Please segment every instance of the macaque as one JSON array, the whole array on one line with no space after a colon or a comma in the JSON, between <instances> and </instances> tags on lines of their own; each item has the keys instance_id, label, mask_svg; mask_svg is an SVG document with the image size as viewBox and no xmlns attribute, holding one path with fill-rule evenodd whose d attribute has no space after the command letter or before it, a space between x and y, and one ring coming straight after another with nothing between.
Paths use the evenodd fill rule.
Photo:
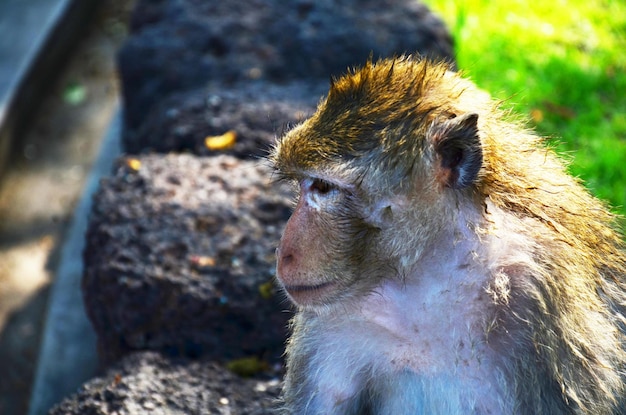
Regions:
<instances>
[{"instance_id":1,"label":"macaque","mask_svg":"<svg viewBox=\"0 0 626 415\"><path fill-rule=\"evenodd\" d=\"M328 95L320 103L315 114L278 140L270 158L278 174L298 184L299 198L277 249L277 280L297 309L286 351L286 373L280 413L303 415L358 414L403 415L626 414L626 252L616 219L603 204L589 194L541 139L512 119L487 95L447 66L412 56L371 62L332 82Z\"/></svg>"}]
</instances>

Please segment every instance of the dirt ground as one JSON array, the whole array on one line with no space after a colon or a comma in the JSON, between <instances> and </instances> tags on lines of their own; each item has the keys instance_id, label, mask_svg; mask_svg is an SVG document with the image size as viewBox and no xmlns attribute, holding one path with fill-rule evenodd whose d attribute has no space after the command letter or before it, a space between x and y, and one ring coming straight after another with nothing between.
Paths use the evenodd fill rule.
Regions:
<instances>
[{"instance_id":1,"label":"dirt ground","mask_svg":"<svg viewBox=\"0 0 626 415\"><path fill-rule=\"evenodd\" d=\"M104 0L86 34L72 53L62 72L56 77L24 134L18 138L11 164L0 182L0 365L2 372L0 379L0 413L6 415L22 415L26 413L37 359L50 286L53 281L60 244L87 176L96 157L103 137L119 102L119 88L114 59L116 51L125 38L129 13L134 0Z\"/></svg>"}]
</instances>

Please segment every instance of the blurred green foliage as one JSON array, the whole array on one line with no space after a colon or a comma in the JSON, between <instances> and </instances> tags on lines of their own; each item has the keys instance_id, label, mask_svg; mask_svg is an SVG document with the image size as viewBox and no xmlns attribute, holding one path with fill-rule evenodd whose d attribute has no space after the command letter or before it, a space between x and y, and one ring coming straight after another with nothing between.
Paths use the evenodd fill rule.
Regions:
<instances>
[{"instance_id":1,"label":"blurred green foliage","mask_svg":"<svg viewBox=\"0 0 626 415\"><path fill-rule=\"evenodd\" d=\"M490 92L494 97L505 101L504 106L527 117L539 134L550 138L550 143L571 162L570 171L582 179L592 192L612 205L617 213L626 216L626 0L558 0L547 2L532 2L521 0L425 0L432 10L444 19L454 36L458 67L482 88Z\"/></svg>"}]
</instances>

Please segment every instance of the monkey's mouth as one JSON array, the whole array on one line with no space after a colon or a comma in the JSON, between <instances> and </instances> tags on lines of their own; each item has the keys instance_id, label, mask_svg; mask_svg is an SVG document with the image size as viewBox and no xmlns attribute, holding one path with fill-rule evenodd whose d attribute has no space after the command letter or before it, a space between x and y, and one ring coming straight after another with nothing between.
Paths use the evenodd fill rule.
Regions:
<instances>
[{"instance_id":1,"label":"monkey's mouth","mask_svg":"<svg viewBox=\"0 0 626 415\"><path fill-rule=\"evenodd\" d=\"M284 288L287 293L295 303L302 305L312 305L321 301L332 288L334 284L332 281L319 284L311 285L285 285Z\"/></svg>"}]
</instances>

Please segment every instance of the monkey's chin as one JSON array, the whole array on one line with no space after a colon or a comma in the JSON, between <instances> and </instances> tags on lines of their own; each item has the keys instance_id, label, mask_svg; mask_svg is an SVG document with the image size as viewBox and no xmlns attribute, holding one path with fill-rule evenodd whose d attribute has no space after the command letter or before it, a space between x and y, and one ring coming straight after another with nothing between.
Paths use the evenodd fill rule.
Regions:
<instances>
[{"instance_id":1,"label":"monkey's chin","mask_svg":"<svg viewBox=\"0 0 626 415\"><path fill-rule=\"evenodd\" d=\"M321 284L311 285L284 285L283 288L293 302L299 306L310 307L321 306L327 303L325 300L332 296L336 284L333 282L326 282Z\"/></svg>"}]
</instances>

